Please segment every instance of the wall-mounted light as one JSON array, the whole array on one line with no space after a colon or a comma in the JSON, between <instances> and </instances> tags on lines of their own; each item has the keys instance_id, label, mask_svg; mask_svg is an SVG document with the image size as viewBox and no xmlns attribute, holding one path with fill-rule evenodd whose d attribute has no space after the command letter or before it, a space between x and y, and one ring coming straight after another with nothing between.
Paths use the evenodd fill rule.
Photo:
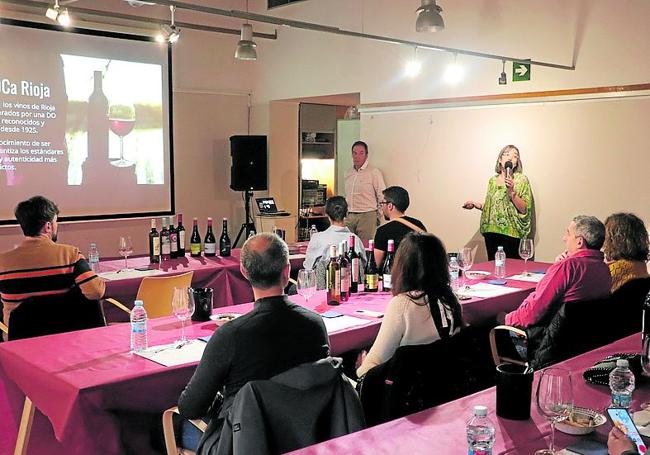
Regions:
<instances>
[{"instance_id":1,"label":"wall-mounted light","mask_svg":"<svg viewBox=\"0 0 650 455\"><path fill-rule=\"evenodd\" d=\"M435 32L444 30L445 26L444 21L441 15L442 9L441 7L437 5L435 0L422 0L421 6L416 11L417 16L416 21L416 32Z\"/></svg>"},{"instance_id":2,"label":"wall-mounted light","mask_svg":"<svg viewBox=\"0 0 650 455\"><path fill-rule=\"evenodd\" d=\"M156 37L157 41L162 43L166 42L172 44L176 43L180 37L181 30L175 24L175 11L176 7L170 4L170 10L171 14L170 25L162 25L160 33Z\"/></svg>"},{"instance_id":3,"label":"wall-mounted light","mask_svg":"<svg viewBox=\"0 0 650 455\"><path fill-rule=\"evenodd\" d=\"M451 84L456 84L462 80L464 75L464 71L462 67L457 64L457 56L458 55L454 54L454 61L446 69L443 76L446 83Z\"/></svg>"},{"instance_id":4,"label":"wall-mounted light","mask_svg":"<svg viewBox=\"0 0 650 455\"><path fill-rule=\"evenodd\" d=\"M45 14L47 18L58 23L62 26L67 27L71 25L71 19L68 12L67 8L61 8L59 4L59 0L55 0L54 5L48 8Z\"/></svg>"}]
</instances>

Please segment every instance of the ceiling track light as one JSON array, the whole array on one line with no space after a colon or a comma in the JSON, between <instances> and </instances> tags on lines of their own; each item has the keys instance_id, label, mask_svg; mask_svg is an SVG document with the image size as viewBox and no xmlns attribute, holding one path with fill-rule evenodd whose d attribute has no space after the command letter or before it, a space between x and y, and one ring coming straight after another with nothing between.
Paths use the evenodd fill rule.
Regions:
<instances>
[{"instance_id":1,"label":"ceiling track light","mask_svg":"<svg viewBox=\"0 0 650 455\"><path fill-rule=\"evenodd\" d=\"M175 11L176 7L173 5L169 6L171 14L170 25L164 25L161 27L161 31L156 37L156 41L163 43L175 44L180 37L180 28L175 25Z\"/></svg>"},{"instance_id":2,"label":"ceiling track light","mask_svg":"<svg viewBox=\"0 0 650 455\"><path fill-rule=\"evenodd\" d=\"M66 27L70 26L71 22L71 19L69 14L67 8L62 8L59 4L59 0L55 0L54 4L46 10L45 16L51 20L56 22L60 24L61 26Z\"/></svg>"},{"instance_id":3,"label":"ceiling track light","mask_svg":"<svg viewBox=\"0 0 650 455\"><path fill-rule=\"evenodd\" d=\"M445 26L444 21L440 13L442 12L442 8L436 4L436 0L421 0L421 6L416 11L417 16L416 21L416 32L435 32L444 30Z\"/></svg>"}]
</instances>

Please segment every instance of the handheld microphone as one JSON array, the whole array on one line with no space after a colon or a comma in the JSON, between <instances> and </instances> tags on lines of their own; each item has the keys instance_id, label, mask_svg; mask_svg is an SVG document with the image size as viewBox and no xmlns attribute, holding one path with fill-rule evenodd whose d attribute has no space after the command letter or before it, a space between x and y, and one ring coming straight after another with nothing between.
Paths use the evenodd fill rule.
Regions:
<instances>
[{"instance_id":1,"label":"handheld microphone","mask_svg":"<svg viewBox=\"0 0 650 455\"><path fill-rule=\"evenodd\" d=\"M511 161L506 161L504 165L505 173L506 178L511 178L513 174L513 165Z\"/></svg>"}]
</instances>

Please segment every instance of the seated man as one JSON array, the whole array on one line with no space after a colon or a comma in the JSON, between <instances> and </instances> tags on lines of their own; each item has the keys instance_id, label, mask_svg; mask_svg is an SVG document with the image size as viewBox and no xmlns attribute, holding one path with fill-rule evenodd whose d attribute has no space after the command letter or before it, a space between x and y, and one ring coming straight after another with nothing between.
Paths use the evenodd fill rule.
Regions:
<instances>
[{"instance_id":1,"label":"seated man","mask_svg":"<svg viewBox=\"0 0 650 455\"><path fill-rule=\"evenodd\" d=\"M0 297L3 307L3 321L8 325L11 312L23 301L30 297L48 295L65 294L77 285L84 296L90 300L98 300L103 296L105 289L105 282L93 272L79 249L71 245L57 244L58 225L57 221L59 209L53 202L42 196L36 196L18 204L14 212L17 220L25 236L25 240L13 250L0 254Z\"/></svg>"},{"instance_id":2,"label":"seated man","mask_svg":"<svg viewBox=\"0 0 650 455\"><path fill-rule=\"evenodd\" d=\"M224 420L239 389L251 380L267 379L301 364L318 360L329 354L328 335L322 319L318 314L290 302L282 293L289 280L290 265L287 246L276 234L262 233L247 239L241 251L241 272L251 283L256 301L252 311L220 327L211 338L196 371L180 397L178 406L182 416L191 419L208 416L210 420L208 427L199 444L198 453L209 453L217 448ZM223 393L223 405L217 399L219 392Z\"/></svg>"},{"instance_id":3,"label":"seated man","mask_svg":"<svg viewBox=\"0 0 650 455\"><path fill-rule=\"evenodd\" d=\"M400 242L404 236L411 232L426 233L426 228L422 222L414 218L404 215L410 204L410 200L408 192L404 188L397 186L392 186L383 190L383 199L380 203L384 218L389 222L377 228L374 240L374 256L377 264L380 268L388 246L388 240L393 239L396 252Z\"/></svg>"},{"instance_id":4,"label":"seated man","mask_svg":"<svg viewBox=\"0 0 650 455\"><path fill-rule=\"evenodd\" d=\"M611 286L611 276L608 267L605 263L603 254L600 250L604 242L605 230L603 223L593 216L581 216L575 217L568 227L563 239L566 246L566 252L558 257L556 262L550 266L543 278L537 285L535 290L528 296L516 310L507 314L505 318L505 323L512 326L527 327L538 323L548 316L548 311L556 311L562 303L597 299L608 296Z\"/></svg>"},{"instance_id":5,"label":"seated man","mask_svg":"<svg viewBox=\"0 0 650 455\"><path fill-rule=\"evenodd\" d=\"M355 236L355 251L360 255L364 264L366 260L366 252L361 240L357 235L352 233L344 224L344 220L348 212L348 206L344 197L340 196L335 196L330 198L326 201L325 210L331 225L324 231L316 233L310 239L303 264L304 269L313 269L317 260L325 261L329 259L329 249L330 245L338 245L343 241L349 241L350 234Z\"/></svg>"}]
</instances>

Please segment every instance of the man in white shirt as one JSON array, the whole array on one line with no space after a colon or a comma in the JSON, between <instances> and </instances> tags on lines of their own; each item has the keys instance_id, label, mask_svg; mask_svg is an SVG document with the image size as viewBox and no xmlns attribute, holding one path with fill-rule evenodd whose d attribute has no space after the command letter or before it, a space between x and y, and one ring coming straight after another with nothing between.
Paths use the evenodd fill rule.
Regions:
<instances>
[{"instance_id":1,"label":"man in white shirt","mask_svg":"<svg viewBox=\"0 0 650 455\"><path fill-rule=\"evenodd\" d=\"M346 224L348 228L362 239L367 240L374 238L375 232L379 222L379 213L378 209L382 196L382 192L386 187L381 171L368 164L368 145L362 141L356 141L352 147L352 155L353 167L345 173L345 189L348 206L348 215L346 219Z\"/></svg>"}]
</instances>

